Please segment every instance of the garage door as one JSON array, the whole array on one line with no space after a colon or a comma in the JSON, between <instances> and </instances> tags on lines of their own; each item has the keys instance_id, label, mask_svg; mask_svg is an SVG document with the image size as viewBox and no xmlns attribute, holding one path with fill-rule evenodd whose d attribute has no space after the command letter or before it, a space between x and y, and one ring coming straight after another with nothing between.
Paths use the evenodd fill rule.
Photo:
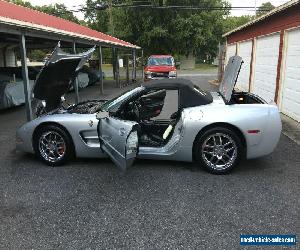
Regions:
<instances>
[{"instance_id":1,"label":"garage door","mask_svg":"<svg viewBox=\"0 0 300 250\"><path fill-rule=\"evenodd\" d=\"M235 55L236 53L236 44L230 44L232 45L227 45L226 58L225 66L226 64L227 66L227 63L230 57Z\"/></svg>"},{"instance_id":2,"label":"garage door","mask_svg":"<svg viewBox=\"0 0 300 250\"><path fill-rule=\"evenodd\" d=\"M243 42L239 43L239 46L238 53L242 58L244 62L242 65L238 79L236 86L239 90L248 91L249 91L249 87L250 67L251 61L252 45L252 41L245 41L247 42Z\"/></svg>"},{"instance_id":3,"label":"garage door","mask_svg":"<svg viewBox=\"0 0 300 250\"><path fill-rule=\"evenodd\" d=\"M280 38L279 33L275 33L277 34L261 37L257 39L255 64L254 71L254 75L253 86L252 91L266 100L267 102L274 101L276 85L277 68L279 49Z\"/></svg>"},{"instance_id":4,"label":"garage door","mask_svg":"<svg viewBox=\"0 0 300 250\"><path fill-rule=\"evenodd\" d=\"M299 44L300 38L300 30L296 30L287 32L287 47L286 56L285 69L284 76L282 84L282 92L281 111L291 117L300 122L300 42Z\"/></svg>"}]
</instances>

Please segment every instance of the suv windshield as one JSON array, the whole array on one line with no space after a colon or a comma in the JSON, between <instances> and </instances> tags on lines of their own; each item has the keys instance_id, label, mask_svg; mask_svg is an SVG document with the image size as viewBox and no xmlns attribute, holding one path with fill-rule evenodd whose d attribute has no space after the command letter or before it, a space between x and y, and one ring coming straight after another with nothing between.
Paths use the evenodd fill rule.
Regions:
<instances>
[{"instance_id":1,"label":"suv windshield","mask_svg":"<svg viewBox=\"0 0 300 250\"><path fill-rule=\"evenodd\" d=\"M104 103L101 107L101 111L107 111L105 112L113 111L117 111L122 103L126 100L127 100L139 92L140 92L145 88L141 87L138 87L123 93L120 95Z\"/></svg>"},{"instance_id":2,"label":"suv windshield","mask_svg":"<svg viewBox=\"0 0 300 250\"><path fill-rule=\"evenodd\" d=\"M174 61L173 57L150 57L148 60L148 66L159 66L161 65L174 66Z\"/></svg>"}]
</instances>

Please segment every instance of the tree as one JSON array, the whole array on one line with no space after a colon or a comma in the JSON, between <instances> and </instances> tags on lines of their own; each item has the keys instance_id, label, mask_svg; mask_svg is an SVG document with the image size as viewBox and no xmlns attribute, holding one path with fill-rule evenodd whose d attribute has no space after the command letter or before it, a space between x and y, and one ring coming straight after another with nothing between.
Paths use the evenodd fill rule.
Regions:
<instances>
[{"instance_id":1,"label":"tree","mask_svg":"<svg viewBox=\"0 0 300 250\"><path fill-rule=\"evenodd\" d=\"M223 0L187 0L183 1L171 0L149 0L152 6L159 6L165 8L138 7L130 8L123 5L135 5L134 1L130 0L126 0L122 1L123 7L117 6L110 8L111 4L118 4L119 1L109 0L87 0L85 16L90 27L142 46L146 54L159 53L186 54L192 53L195 55L204 54L203 51L212 56L216 56L218 42L221 38L223 31L223 17L229 14L228 10L221 9L209 10L189 10L168 8L168 6L181 6L179 5L201 7L220 7L229 6L227 2ZM103 6L108 6L103 10L98 10L97 8ZM113 28L110 24L110 14L112 17Z\"/></svg>"},{"instance_id":2,"label":"tree","mask_svg":"<svg viewBox=\"0 0 300 250\"><path fill-rule=\"evenodd\" d=\"M68 10L66 6L63 4L55 4L39 6L33 6L30 2L21 0L9 0L9 2L26 7L40 11L48 14L62 18L76 23L80 23L80 21L76 18L72 12Z\"/></svg>"},{"instance_id":3,"label":"tree","mask_svg":"<svg viewBox=\"0 0 300 250\"><path fill-rule=\"evenodd\" d=\"M258 8L256 15L259 16L263 15L272 10L276 7L274 6L273 6L271 2L268 2L264 3L259 7Z\"/></svg>"},{"instance_id":4,"label":"tree","mask_svg":"<svg viewBox=\"0 0 300 250\"><path fill-rule=\"evenodd\" d=\"M254 16L246 15L242 16L228 16L225 20L224 18L223 29L224 33L228 32L250 21L254 19Z\"/></svg>"},{"instance_id":5,"label":"tree","mask_svg":"<svg viewBox=\"0 0 300 250\"><path fill-rule=\"evenodd\" d=\"M19 5L30 8L34 8L31 4L30 2L21 0L9 0L7 1L18 5Z\"/></svg>"},{"instance_id":6,"label":"tree","mask_svg":"<svg viewBox=\"0 0 300 250\"><path fill-rule=\"evenodd\" d=\"M55 16L71 21L76 23L80 23L80 22L76 16L70 11L67 8L64 4L57 4L57 3L55 4L39 6L35 6L36 9L42 12Z\"/></svg>"}]
</instances>

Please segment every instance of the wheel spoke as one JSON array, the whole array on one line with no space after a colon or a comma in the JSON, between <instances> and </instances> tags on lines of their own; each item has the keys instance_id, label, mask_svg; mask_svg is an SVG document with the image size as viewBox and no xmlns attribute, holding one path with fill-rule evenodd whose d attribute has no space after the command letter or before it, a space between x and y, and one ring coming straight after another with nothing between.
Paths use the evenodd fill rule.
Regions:
<instances>
[{"instance_id":1,"label":"wheel spoke","mask_svg":"<svg viewBox=\"0 0 300 250\"><path fill-rule=\"evenodd\" d=\"M223 158L224 156L228 158L229 161L231 158L232 157L227 154L229 153L225 154L224 153Z\"/></svg>"},{"instance_id":2,"label":"wheel spoke","mask_svg":"<svg viewBox=\"0 0 300 250\"><path fill-rule=\"evenodd\" d=\"M207 151L208 150L203 150L203 154L204 153L208 154L213 155L213 152Z\"/></svg>"},{"instance_id":3,"label":"wheel spoke","mask_svg":"<svg viewBox=\"0 0 300 250\"><path fill-rule=\"evenodd\" d=\"M215 146L217 145L216 142L215 136L213 136L214 147Z\"/></svg>"},{"instance_id":4,"label":"wheel spoke","mask_svg":"<svg viewBox=\"0 0 300 250\"><path fill-rule=\"evenodd\" d=\"M231 147L227 149L225 149L226 152L230 152L230 151L235 149L235 147Z\"/></svg>"},{"instance_id":5,"label":"wheel spoke","mask_svg":"<svg viewBox=\"0 0 300 250\"><path fill-rule=\"evenodd\" d=\"M222 142L222 136L219 136L220 145L224 144Z\"/></svg>"}]
</instances>

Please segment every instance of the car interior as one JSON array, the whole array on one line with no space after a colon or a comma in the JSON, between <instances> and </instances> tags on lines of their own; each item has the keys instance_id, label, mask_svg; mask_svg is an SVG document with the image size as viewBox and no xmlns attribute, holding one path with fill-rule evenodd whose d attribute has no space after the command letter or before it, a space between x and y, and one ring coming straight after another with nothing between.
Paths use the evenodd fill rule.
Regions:
<instances>
[{"instance_id":1,"label":"car interior","mask_svg":"<svg viewBox=\"0 0 300 250\"><path fill-rule=\"evenodd\" d=\"M162 89L158 90L153 90L140 96L133 100L131 100L123 106L118 116L123 119L128 120L134 121L139 123L141 130L139 134L139 141L140 146L161 147L165 145L169 140L171 138L174 131L174 128L180 118L181 113L178 106L178 90L170 90Z\"/></svg>"}]
</instances>

